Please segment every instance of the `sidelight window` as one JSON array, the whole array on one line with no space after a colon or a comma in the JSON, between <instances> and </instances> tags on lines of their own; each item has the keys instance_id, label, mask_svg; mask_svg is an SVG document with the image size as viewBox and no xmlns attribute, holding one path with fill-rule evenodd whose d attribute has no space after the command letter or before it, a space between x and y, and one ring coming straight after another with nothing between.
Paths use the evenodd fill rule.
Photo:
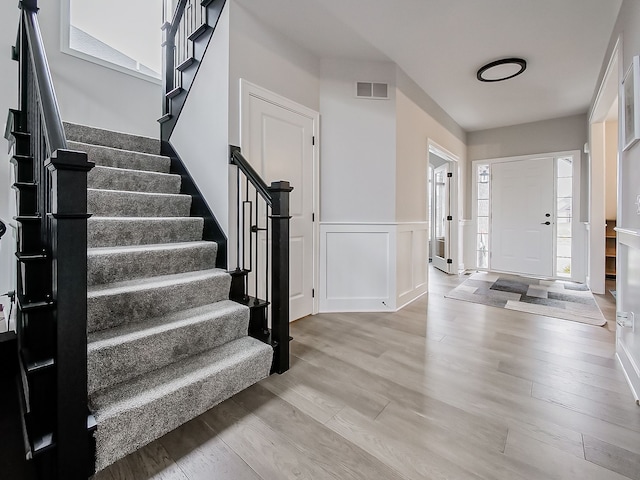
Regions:
<instances>
[{"instance_id":1,"label":"sidelight window","mask_svg":"<svg viewBox=\"0 0 640 480\"><path fill-rule=\"evenodd\" d=\"M556 159L556 201L557 205L556 220L556 274L560 277L571 277L572 247L572 226L573 214L572 210L573 198L573 172L572 157L561 157Z\"/></svg>"},{"instance_id":2,"label":"sidelight window","mask_svg":"<svg viewBox=\"0 0 640 480\"><path fill-rule=\"evenodd\" d=\"M489 267L489 222L490 200L490 164L482 164L477 166L477 239L476 243L477 263L477 268L486 269Z\"/></svg>"}]
</instances>

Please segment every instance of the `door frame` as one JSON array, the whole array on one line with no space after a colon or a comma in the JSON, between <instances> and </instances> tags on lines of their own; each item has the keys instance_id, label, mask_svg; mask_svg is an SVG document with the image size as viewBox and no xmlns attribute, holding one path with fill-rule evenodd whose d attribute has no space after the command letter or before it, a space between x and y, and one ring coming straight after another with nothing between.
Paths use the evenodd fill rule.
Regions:
<instances>
[{"instance_id":1,"label":"door frame","mask_svg":"<svg viewBox=\"0 0 640 480\"><path fill-rule=\"evenodd\" d=\"M242 133L249 131L249 99L254 97L279 107L310 118L313 123L314 144L313 149L313 206L314 220L312 224L312 253L313 261L312 284L315 294L312 299L312 315L318 314L319 310L319 246L320 235L319 230L320 207L319 194L319 152L320 138L319 134L320 116L318 112L276 93L240 78L239 82L240 96L240 120L239 136L241 149L245 152L248 148L248 138Z\"/></svg>"},{"instance_id":2,"label":"door frame","mask_svg":"<svg viewBox=\"0 0 640 480\"><path fill-rule=\"evenodd\" d=\"M430 155L432 153L446 160L450 163L450 170L453 175L453 180L450 185L451 188L450 195L451 202L450 213L453 218L451 222L449 231L450 235L449 252L452 261L452 265L450 274L457 274L460 269L459 221L460 217L458 192L460 191L459 185L460 179L460 164L459 157L429 138L427 144L427 171L430 164L431 166ZM433 228L431 227L432 218L427 218L429 229ZM426 179L428 185L429 178ZM428 207L427 209L427 217L428 215Z\"/></svg>"},{"instance_id":3,"label":"door frame","mask_svg":"<svg viewBox=\"0 0 640 480\"><path fill-rule=\"evenodd\" d=\"M583 223L580 221L581 209L581 152L577 150L565 151L516 156L477 160L473 161L470 174L472 185L472 217L473 229L469 240L475 245L478 225L478 208L477 173L478 165L491 164L550 157L554 157L554 199L556 199L557 181L557 171L555 167L555 158L572 156L573 160L572 195L572 270L570 280L578 282L586 282L586 273L584 266L588 260L586 245L586 235ZM568 280L568 277L557 277L556 272L557 228L554 221L553 238L553 277L562 280ZM488 261L488 269L482 269L477 267L477 256L476 254L475 269L492 271L490 254ZM490 193L489 214L489 223L491 226L491 195ZM489 252L491 252L491 235L489 241Z\"/></svg>"},{"instance_id":4,"label":"door frame","mask_svg":"<svg viewBox=\"0 0 640 480\"><path fill-rule=\"evenodd\" d=\"M589 213L588 217L589 243L588 284L593 292L599 294L605 294L605 224L606 220L605 205L605 159L604 128L609 110L616 98L621 98L621 90L620 79L622 79L622 38L618 37L612 52L594 102L589 118L588 143L589 149ZM621 148L620 119L620 106L618 112L618 156L620 157ZM620 199L618 194L617 212L620 212ZM618 193L620 188L620 178L617 182Z\"/></svg>"}]
</instances>

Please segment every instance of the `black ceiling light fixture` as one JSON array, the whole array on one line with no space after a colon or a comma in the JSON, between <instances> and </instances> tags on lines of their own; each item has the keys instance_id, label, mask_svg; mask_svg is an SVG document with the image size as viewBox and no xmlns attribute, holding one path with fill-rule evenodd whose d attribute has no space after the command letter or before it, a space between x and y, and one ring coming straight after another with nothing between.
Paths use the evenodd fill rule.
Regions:
<instances>
[{"instance_id":1,"label":"black ceiling light fixture","mask_svg":"<svg viewBox=\"0 0 640 480\"><path fill-rule=\"evenodd\" d=\"M513 78L521 74L526 70L527 62L521 58L513 57L511 58L505 58L491 62L481 67L477 72L477 79L482 82L498 82Z\"/></svg>"}]
</instances>

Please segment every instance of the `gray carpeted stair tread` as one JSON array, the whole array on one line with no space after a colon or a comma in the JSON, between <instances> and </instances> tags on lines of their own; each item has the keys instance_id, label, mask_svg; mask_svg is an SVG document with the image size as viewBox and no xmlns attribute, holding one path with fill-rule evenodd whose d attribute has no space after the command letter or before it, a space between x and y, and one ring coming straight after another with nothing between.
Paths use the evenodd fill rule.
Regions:
<instances>
[{"instance_id":1,"label":"gray carpeted stair tread","mask_svg":"<svg viewBox=\"0 0 640 480\"><path fill-rule=\"evenodd\" d=\"M169 174L171 159L159 155L161 144L159 140L74 124L65 123L69 149L84 151L97 166L88 175L87 210L93 215L88 221L87 357L89 402L96 419L96 467L99 471L269 375L273 356L273 347L248 336L249 308L229 300L231 277L226 271L215 268L217 243L202 241L204 219L190 216L192 196L179 194L181 177Z\"/></svg>"},{"instance_id":2,"label":"gray carpeted stair tread","mask_svg":"<svg viewBox=\"0 0 640 480\"><path fill-rule=\"evenodd\" d=\"M89 334L88 342L88 387L90 393L130 379L165 366L247 335L249 316L249 308L229 300L224 300L215 303L181 311L168 315L133 324L129 324Z\"/></svg>"},{"instance_id":3,"label":"gray carpeted stair tread","mask_svg":"<svg viewBox=\"0 0 640 480\"><path fill-rule=\"evenodd\" d=\"M171 161L169 157L125 150L73 141L68 141L68 149L86 152L89 160L95 162L96 166L102 166L118 168L124 168L164 173L169 173L170 169Z\"/></svg>"},{"instance_id":4,"label":"gray carpeted stair tread","mask_svg":"<svg viewBox=\"0 0 640 480\"><path fill-rule=\"evenodd\" d=\"M88 258L87 277L88 286L110 283L139 278L173 274L210 269L215 268L217 249L217 243L208 241L190 242L95 248L90 248L87 253Z\"/></svg>"},{"instance_id":5,"label":"gray carpeted stair tread","mask_svg":"<svg viewBox=\"0 0 640 480\"><path fill-rule=\"evenodd\" d=\"M159 139L102 129L100 128L77 124L64 122L65 135L68 140L103 146L132 151L142 152L156 155L160 153L160 147L161 143Z\"/></svg>"},{"instance_id":6,"label":"gray carpeted stair tread","mask_svg":"<svg viewBox=\"0 0 640 480\"><path fill-rule=\"evenodd\" d=\"M88 181L88 188L139 192L176 194L180 193L181 177L177 175L139 170L101 166L97 166L88 172L87 183Z\"/></svg>"},{"instance_id":7,"label":"gray carpeted stair tread","mask_svg":"<svg viewBox=\"0 0 640 480\"><path fill-rule=\"evenodd\" d=\"M113 388L100 391L90 397L90 406L95 415L98 427L96 432L97 466L99 470L201 414L227 398L268 376L273 352L270 346L250 337L243 337L213 349L118 385Z\"/></svg>"},{"instance_id":8,"label":"gray carpeted stair tread","mask_svg":"<svg viewBox=\"0 0 640 480\"><path fill-rule=\"evenodd\" d=\"M127 245L140 245L198 241L202 239L204 219L199 217L106 217L94 216L88 219L88 248L109 247Z\"/></svg>"},{"instance_id":9,"label":"gray carpeted stair tread","mask_svg":"<svg viewBox=\"0 0 640 480\"><path fill-rule=\"evenodd\" d=\"M115 327L123 324L137 322L185 309L204 305L228 298L231 280L230 274L217 268L195 272L184 273L132 280L103 285L88 286L87 305L88 312L87 319L89 332Z\"/></svg>"},{"instance_id":10,"label":"gray carpeted stair tread","mask_svg":"<svg viewBox=\"0 0 640 480\"><path fill-rule=\"evenodd\" d=\"M93 215L102 216L151 217L155 216L164 217L189 217L192 197L188 195L178 194L169 194L134 192L130 192L114 190L107 190L87 189L87 211Z\"/></svg>"}]
</instances>

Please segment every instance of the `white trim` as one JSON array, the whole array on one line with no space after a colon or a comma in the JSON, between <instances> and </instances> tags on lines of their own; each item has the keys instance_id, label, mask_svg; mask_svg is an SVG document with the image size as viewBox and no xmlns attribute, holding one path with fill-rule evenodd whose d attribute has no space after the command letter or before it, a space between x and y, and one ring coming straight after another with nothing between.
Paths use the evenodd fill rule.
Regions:
<instances>
[{"instance_id":1,"label":"white trim","mask_svg":"<svg viewBox=\"0 0 640 480\"><path fill-rule=\"evenodd\" d=\"M321 223L320 264L320 309L321 313L338 312L392 312L400 310L428 292L428 259L425 245L427 236L428 222L416 222L394 223L383 222L379 223ZM406 243L411 243L405 249L400 246Z\"/></svg>"},{"instance_id":2,"label":"white trim","mask_svg":"<svg viewBox=\"0 0 640 480\"><path fill-rule=\"evenodd\" d=\"M361 226L372 225L376 226L383 225L393 226L408 225L424 225L429 223L427 222L318 222L322 225L357 225Z\"/></svg>"},{"instance_id":3,"label":"white trim","mask_svg":"<svg viewBox=\"0 0 640 480\"><path fill-rule=\"evenodd\" d=\"M313 121L313 134L315 138L315 143L313 149L313 209L315 220L312 225L313 231L313 243L312 247L313 263L312 286L316 294L313 299L312 314L319 313L320 281L319 263L320 259L320 230L319 226L320 222L319 180L320 176L319 167L319 150L320 140L319 125L320 113L276 93L240 78L239 83L239 116L240 146L245 152L248 147L246 143L247 139L243 137L243 132L249 131L249 117L248 112L249 100L251 96L309 118Z\"/></svg>"},{"instance_id":4,"label":"white trim","mask_svg":"<svg viewBox=\"0 0 640 480\"><path fill-rule=\"evenodd\" d=\"M431 164L429 154L433 153L441 158L450 162L454 180L452 183L452 192L450 192L450 197L452 202L450 214L454 217L450 225L449 254L452 261L451 266L456 270L448 273L453 274L458 273L461 262L459 239L460 238L459 231L460 228L459 221L461 214L459 210L460 200L459 195L463 190L461 183L461 169L459 157L440 145L429 137L427 143L428 152L427 157L427 170ZM432 219L428 219L429 224ZM428 177L425 181L429 181ZM431 256L431 251L428 255Z\"/></svg>"},{"instance_id":5,"label":"white trim","mask_svg":"<svg viewBox=\"0 0 640 480\"><path fill-rule=\"evenodd\" d=\"M588 129L589 142L588 203L588 216L590 225L587 250L588 265L587 272L588 284L594 293L605 293L606 268L604 228L606 214L604 205L605 201L605 184L600 185L598 189L594 189L595 182L604 182L603 177L605 167L604 138L603 132L599 142L594 142L594 134L597 126L604 127L610 107L616 98L622 98L621 92L622 86L619 80L623 69L622 62L622 37L620 34L617 39L608 61L606 69L600 84L589 116ZM618 154L619 160L623 138L619 120L622 107L618 101ZM620 192L620 169L618 169L617 188ZM621 212L620 197L618 193L617 211ZM594 202L594 192L598 202Z\"/></svg>"},{"instance_id":6,"label":"white trim","mask_svg":"<svg viewBox=\"0 0 640 480\"><path fill-rule=\"evenodd\" d=\"M154 77L135 70L124 67L78 50L73 49L69 46L70 38L70 0L61 0L60 31L60 52L94 64L147 81L154 84L162 85L162 77Z\"/></svg>"},{"instance_id":7,"label":"white trim","mask_svg":"<svg viewBox=\"0 0 640 480\"><path fill-rule=\"evenodd\" d=\"M406 222L396 224L395 231L397 249L395 253L396 257L396 294L395 304L397 310L423 295L428 289L428 273L429 257L427 249L429 222ZM401 249L400 245L403 235L407 235L410 242L408 250ZM403 291L400 291L402 283L400 275L406 275L403 279L409 279L408 284ZM408 269L402 269L403 261L405 266L409 264Z\"/></svg>"},{"instance_id":8,"label":"white trim","mask_svg":"<svg viewBox=\"0 0 640 480\"><path fill-rule=\"evenodd\" d=\"M636 229L632 229L617 227L613 229L617 232L620 233L637 237L640 237L640 230Z\"/></svg>"},{"instance_id":9,"label":"white trim","mask_svg":"<svg viewBox=\"0 0 640 480\"><path fill-rule=\"evenodd\" d=\"M633 364L631 364L631 357L628 356L628 352L624 346L621 342L617 341L616 344L620 346L624 351L625 357L621 357L619 351L616 352L616 356L622 368L623 373L633 396L637 405L640 406L640 397L631 378L628 373L628 369L627 362L633 369Z\"/></svg>"},{"instance_id":10,"label":"white trim","mask_svg":"<svg viewBox=\"0 0 640 480\"><path fill-rule=\"evenodd\" d=\"M619 70L614 72L613 68L617 63L619 67L619 63L618 60L620 57L622 42L622 38L620 35L617 39L608 62L603 78L599 86L595 100L593 104L594 106L589 117L589 124L605 121L606 113L599 112L597 111L600 104L604 100L603 98L606 92L606 87L612 79L611 76L614 75L619 76ZM618 85L618 78L615 79L615 84ZM612 99L607 103L610 107ZM616 92L619 97L619 91L617 88Z\"/></svg>"},{"instance_id":11,"label":"white trim","mask_svg":"<svg viewBox=\"0 0 640 480\"><path fill-rule=\"evenodd\" d=\"M471 163L476 164L488 164L523 160L527 160L539 158L544 157L562 157L578 155L578 159L580 159L581 152L578 150L569 150L567 151L551 152L514 156L503 157L484 159L475 160Z\"/></svg>"},{"instance_id":12,"label":"white trim","mask_svg":"<svg viewBox=\"0 0 640 480\"><path fill-rule=\"evenodd\" d=\"M321 226L320 259L320 278L319 291L320 309L321 313L338 312L392 312L396 310L396 225L387 224L325 224ZM353 263L366 264L367 269L355 268ZM345 262L343 257L346 253L351 263ZM375 271L375 275L370 274Z\"/></svg>"}]
</instances>

